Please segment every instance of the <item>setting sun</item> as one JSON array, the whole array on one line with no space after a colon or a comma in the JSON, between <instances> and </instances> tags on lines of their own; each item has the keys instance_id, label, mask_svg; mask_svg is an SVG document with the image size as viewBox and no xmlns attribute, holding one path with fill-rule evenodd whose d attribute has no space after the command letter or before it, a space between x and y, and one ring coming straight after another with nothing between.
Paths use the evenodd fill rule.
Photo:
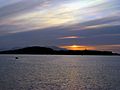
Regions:
<instances>
[{"instance_id":1,"label":"setting sun","mask_svg":"<svg viewBox=\"0 0 120 90\"><path fill-rule=\"evenodd\" d=\"M86 46L76 45L70 45L68 46L60 46L60 48L63 48L69 50L86 50L84 49L90 50L94 50L95 48L90 46Z\"/></svg>"}]
</instances>

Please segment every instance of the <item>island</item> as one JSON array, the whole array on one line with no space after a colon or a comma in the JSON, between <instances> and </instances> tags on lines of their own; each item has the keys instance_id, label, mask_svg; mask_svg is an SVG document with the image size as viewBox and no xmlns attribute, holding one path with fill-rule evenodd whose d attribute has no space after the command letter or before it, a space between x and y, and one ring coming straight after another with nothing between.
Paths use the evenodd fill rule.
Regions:
<instances>
[{"instance_id":1,"label":"island","mask_svg":"<svg viewBox=\"0 0 120 90\"><path fill-rule=\"evenodd\" d=\"M49 55L120 55L120 54L116 53L114 53L111 51L104 51L90 50L75 50L77 51L73 50L61 50L63 49L59 50L55 50L51 48L47 47L33 46L32 47L28 47L17 49L12 50L0 51L0 54L34 54Z\"/></svg>"}]
</instances>

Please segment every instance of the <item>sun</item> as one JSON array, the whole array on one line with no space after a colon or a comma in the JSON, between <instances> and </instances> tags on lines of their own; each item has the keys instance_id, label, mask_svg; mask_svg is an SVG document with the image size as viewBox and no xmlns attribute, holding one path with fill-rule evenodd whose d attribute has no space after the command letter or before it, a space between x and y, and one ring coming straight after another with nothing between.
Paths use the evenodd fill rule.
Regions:
<instances>
[{"instance_id":1,"label":"sun","mask_svg":"<svg viewBox=\"0 0 120 90\"><path fill-rule=\"evenodd\" d=\"M71 47L75 48L80 46L76 45L72 45Z\"/></svg>"},{"instance_id":2,"label":"sun","mask_svg":"<svg viewBox=\"0 0 120 90\"><path fill-rule=\"evenodd\" d=\"M86 46L76 45L69 45L67 46L60 46L60 48L64 48L64 49L77 51L78 50L87 50L85 49L90 50L94 50L95 48L90 46Z\"/></svg>"}]
</instances>

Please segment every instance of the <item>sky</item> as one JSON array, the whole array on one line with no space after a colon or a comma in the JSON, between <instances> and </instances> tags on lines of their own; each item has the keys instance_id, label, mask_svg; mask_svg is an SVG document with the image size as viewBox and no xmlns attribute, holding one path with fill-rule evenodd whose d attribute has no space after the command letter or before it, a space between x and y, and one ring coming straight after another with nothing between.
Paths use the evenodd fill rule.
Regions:
<instances>
[{"instance_id":1,"label":"sky","mask_svg":"<svg viewBox=\"0 0 120 90\"><path fill-rule=\"evenodd\" d=\"M75 50L91 49L98 50L107 50L120 53L120 1L118 0L0 0L0 50L10 49L15 48L31 46L55 46L68 49Z\"/></svg>"}]
</instances>

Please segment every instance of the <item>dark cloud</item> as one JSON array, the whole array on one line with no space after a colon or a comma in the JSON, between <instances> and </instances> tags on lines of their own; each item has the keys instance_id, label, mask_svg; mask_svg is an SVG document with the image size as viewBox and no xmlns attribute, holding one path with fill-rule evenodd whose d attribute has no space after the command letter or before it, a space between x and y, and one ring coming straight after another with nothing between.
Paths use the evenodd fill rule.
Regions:
<instances>
[{"instance_id":1,"label":"dark cloud","mask_svg":"<svg viewBox=\"0 0 120 90\"><path fill-rule=\"evenodd\" d=\"M33 45L42 45L46 46L51 45L49 46L66 45L76 44L85 45L105 45L109 44L111 45L116 44L120 44L119 39L120 41L120 36L117 34L120 34L120 26L116 27L109 27L96 29L90 30L73 31L70 31L66 28L57 27L45 29L43 30L38 31L40 30L38 30L26 32L12 34L4 36L1 36L0 39L0 47L6 47L4 46L8 47L8 46L12 47L16 46L17 47ZM78 36L82 37L80 36L86 37L84 38L74 39L58 40L59 37L67 36L71 36L73 35ZM114 38L112 35L111 37L111 33L113 35L114 33Z\"/></svg>"}]
</instances>

